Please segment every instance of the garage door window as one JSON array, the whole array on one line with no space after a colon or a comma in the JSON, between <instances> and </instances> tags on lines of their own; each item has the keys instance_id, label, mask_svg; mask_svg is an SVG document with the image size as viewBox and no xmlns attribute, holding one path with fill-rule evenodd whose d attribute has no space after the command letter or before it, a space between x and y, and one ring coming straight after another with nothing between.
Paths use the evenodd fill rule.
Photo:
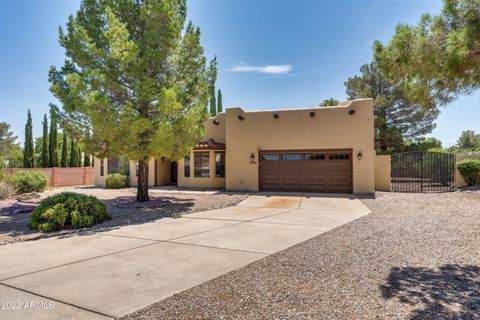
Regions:
<instances>
[{"instance_id":1,"label":"garage door window","mask_svg":"<svg viewBox=\"0 0 480 320\"><path fill-rule=\"evenodd\" d=\"M275 161L280 160L280 155L276 154L265 154L261 156L262 158L262 160L271 161Z\"/></svg>"},{"instance_id":2,"label":"garage door window","mask_svg":"<svg viewBox=\"0 0 480 320\"><path fill-rule=\"evenodd\" d=\"M305 160L325 160L325 155L323 154L306 154L305 156Z\"/></svg>"},{"instance_id":3,"label":"garage door window","mask_svg":"<svg viewBox=\"0 0 480 320\"><path fill-rule=\"evenodd\" d=\"M329 159L332 160L348 160L350 159L350 155L348 154L333 154L329 156Z\"/></svg>"},{"instance_id":4,"label":"garage door window","mask_svg":"<svg viewBox=\"0 0 480 320\"><path fill-rule=\"evenodd\" d=\"M289 161L302 160L302 155L300 154L286 154L284 155L283 156L283 160Z\"/></svg>"}]
</instances>

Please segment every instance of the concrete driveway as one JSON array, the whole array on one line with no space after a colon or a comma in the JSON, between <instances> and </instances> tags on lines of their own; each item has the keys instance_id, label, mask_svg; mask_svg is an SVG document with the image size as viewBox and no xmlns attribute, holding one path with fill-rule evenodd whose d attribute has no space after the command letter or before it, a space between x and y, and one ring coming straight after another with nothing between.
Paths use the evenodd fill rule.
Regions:
<instances>
[{"instance_id":1,"label":"concrete driveway","mask_svg":"<svg viewBox=\"0 0 480 320\"><path fill-rule=\"evenodd\" d=\"M235 207L196 213L176 219L166 218L150 223L121 227L107 231L13 244L0 247L0 319L63 319L67 318L84 319L105 319L123 316L160 300L306 240L365 215L371 212L358 199L343 195L293 194L264 194L250 197Z\"/></svg>"}]
</instances>

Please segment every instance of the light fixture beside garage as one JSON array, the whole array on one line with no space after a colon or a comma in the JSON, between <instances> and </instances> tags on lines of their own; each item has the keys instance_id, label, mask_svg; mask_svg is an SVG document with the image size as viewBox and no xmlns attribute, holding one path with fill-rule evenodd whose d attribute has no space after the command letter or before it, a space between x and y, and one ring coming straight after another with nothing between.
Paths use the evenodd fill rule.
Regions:
<instances>
[{"instance_id":1,"label":"light fixture beside garage","mask_svg":"<svg viewBox=\"0 0 480 320\"><path fill-rule=\"evenodd\" d=\"M238 119L241 121L245 120L245 116L241 114L239 116L238 114Z\"/></svg>"},{"instance_id":2,"label":"light fixture beside garage","mask_svg":"<svg viewBox=\"0 0 480 320\"><path fill-rule=\"evenodd\" d=\"M315 112L311 111L313 112L310 112L309 114L311 118L315 117Z\"/></svg>"},{"instance_id":3,"label":"light fixture beside garage","mask_svg":"<svg viewBox=\"0 0 480 320\"><path fill-rule=\"evenodd\" d=\"M279 118L279 114L278 113L274 113L273 116L273 118L278 119Z\"/></svg>"},{"instance_id":4,"label":"light fixture beside garage","mask_svg":"<svg viewBox=\"0 0 480 320\"><path fill-rule=\"evenodd\" d=\"M255 157L254 153L251 153L250 158L250 164L255 164Z\"/></svg>"},{"instance_id":5,"label":"light fixture beside garage","mask_svg":"<svg viewBox=\"0 0 480 320\"><path fill-rule=\"evenodd\" d=\"M219 121L215 119L214 121L213 119L213 124L215 125L219 125Z\"/></svg>"},{"instance_id":6,"label":"light fixture beside garage","mask_svg":"<svg viewBox=\"0 0 480 320\"><path fill-rule=\"evenodd\" d=\"M351 109L353 110L349 110L348 114L350 115L354 115L355 114L355 110Z\"/></svg>"},{"instance_id":7,"label":"light fixture beside garage","mask_svg":"<svg viewBox=\"0 0 480 320\"><path fill-rule=\"evenodd\" d=\"M357 155L358 160L360 161L363 157L363 155L361 151L359 151Z\"/></svg>"}]
</instances>

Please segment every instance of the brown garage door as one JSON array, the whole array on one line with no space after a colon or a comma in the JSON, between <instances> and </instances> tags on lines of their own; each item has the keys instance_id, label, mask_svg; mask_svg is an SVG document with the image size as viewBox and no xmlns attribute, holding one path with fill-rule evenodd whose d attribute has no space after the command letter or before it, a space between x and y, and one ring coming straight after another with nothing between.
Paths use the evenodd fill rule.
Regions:
<instances>
[{"instance_id":1,"label":"brown garage door","mask_svg":"<svg viewBox=\"0 0 480 320\"><path fill-rule=\"evenodd\" d=\"M260 190L265 191L292 191L323 192L352 193L352 154L351 150L334 150L294 151L290 150L288 151L262 151L260 154Z\"/></svg>"}]
</instances>

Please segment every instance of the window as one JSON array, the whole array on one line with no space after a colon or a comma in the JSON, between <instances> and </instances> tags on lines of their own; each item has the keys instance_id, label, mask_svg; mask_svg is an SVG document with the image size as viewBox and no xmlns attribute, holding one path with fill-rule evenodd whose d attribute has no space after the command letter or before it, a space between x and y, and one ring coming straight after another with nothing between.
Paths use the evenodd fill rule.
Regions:
<instances>
[{"instance_id":1,"label":"window","mask_svg":"<svg viewBox=\"0 0 480 320\"><path fill-rule=\"evenodd\" d=\"M108 174L118 173L118 158L108 158L108 164L107 166Z\"/></svg>"},{"instance_id":2,"label":"window","mask_svg":"<svg viewBox=\"0 0 480 320\"><path fill-rule=\"evenodd\" d=\"M185 156L184 161L184 177L190 177L190 156Z\"/></svg>"},{"instance_id":3,"label":"window","mask_svg":"<svg viewBox=\"0 0 480 320\"><path fill-rule=\"evenodd\" d=\"M210 175L210 164L209 153L195 153L194 156L194 176L197 177L209 177Z\"/></svg>"},{"instance_id":4,"label":"window","mask_svg":"<svg viewBox=\"0 0 480 320\"><path fill-rule=\"evenodd\" d=\"M221 178L225 177L225 153L215 153L216 173L215 177L221 177Z\"/></svg>"},{"instance_id":5,"label":"window","mask_svg":"<svg viewBox=\"0 0 480 320\"><path fill-rule=\"evenodd\" d=\"M335 155L330 155L329 158L331 160L348 160L350 159L350 155L348 154L333 154Z\"/></svg>"},{"instance_id":6,"label":"window","mask_svg":"<svg viewBox=\"0 0 480 320\"><path fill-rule=\"evenodd\" d=\"M325 160L325 155L323 154L306 154L305 156L305 160Z\"/></svg>"},{"instance_id":7,"label":"window","mask_svg":"<svg viewBox=\"0 0 480 320\"><path fill-rule=\"evenodd\" d=\"M104 158L100 159L100 176L104 176L104 159L102 159Z\"/></svg>"},{"instance_id":8,"label":"window","mask_svg":"<svg viewBox=\"0 0 480 320\"><path fill-rule=\"evenodd\" d=\"M108 174L119 173L123 174L127 176L130 176L130 162L127 158L123 157L118 157L120 158L109 158L108 160L108 164L107 168Z\"/></svg>"},{"instance_id":9,"label":"window","mask_svg":"<svg viewBox=\"0 0 480 320\"><path fill-rule=\"evenodd\" d=\"M138 178L139 174L139 163L137 160L136 165L136 170L135 168L136 171L136 175Z\"/></svg>"},{"instance_id":10,"label":"window","mask_svg":"<svg viewBox=\"0 0 480 320\"><path fill-rule=\"evenodd\" d=\"M280 160L280 156L277 154L264 154L260 156L262 160L273 161Z\"/></svg>"},{"instance_id":11,"label":"window","mask_svg":"<svg viewBox=\"0 0 480 320\"><path fill-rule=\"evenodd\" d=\"M302 155L300 154L287 154L283 155L283 160L291 161L292 160L302 160Z\"/></svg>"}]
</instances>

